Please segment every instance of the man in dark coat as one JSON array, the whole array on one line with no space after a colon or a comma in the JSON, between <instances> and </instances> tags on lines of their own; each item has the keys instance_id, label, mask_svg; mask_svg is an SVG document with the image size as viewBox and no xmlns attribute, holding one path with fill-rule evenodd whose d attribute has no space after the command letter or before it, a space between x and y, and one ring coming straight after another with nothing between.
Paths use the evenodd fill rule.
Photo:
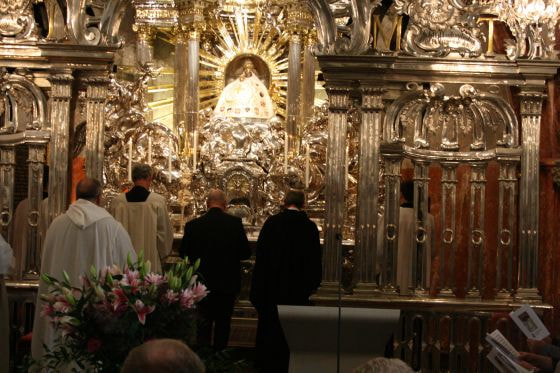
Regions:
<instances>
[{"instance_id":1,"label":"man in dark coat","mask_svg":"<svg viewBox=\"0 0 560 373\"><path fill-rule=\"evenodd\" d=\"M311 294L320 286L322 274L322 251L317 227L302 210L304 203L304 193L296 191L291 191L286 194L283 211L268 218L261 230L257 244L256 261L253 274L250 300L258 311L258 325L256 342L257 356L257 364L261 372L287 372L289 364L289 349L279 320L277 304L294 305L307 305Z\"/></svg>"},{"instance_id":2,"label":"man in dark coat","mask_svg":"<svg viewBox=\"0 0 560 373\"><path fill-rule=\"evenodd\" d=\"M241 219L225 213L226 201L224 191L214 189L209 192L207 200L207 214L186 223L180 250L180 257L188 256L192 262L200 258L200 266L199 271L202 281L210 291L207 297L200 302L198 306L201 318L198 327L198 345L209 346L214 323L213 348L218 351L227 347L230 330L231 318L236 297L240 290L241 272L240 261L250 258L251 253Z\"/></svg>"}]
</instances>

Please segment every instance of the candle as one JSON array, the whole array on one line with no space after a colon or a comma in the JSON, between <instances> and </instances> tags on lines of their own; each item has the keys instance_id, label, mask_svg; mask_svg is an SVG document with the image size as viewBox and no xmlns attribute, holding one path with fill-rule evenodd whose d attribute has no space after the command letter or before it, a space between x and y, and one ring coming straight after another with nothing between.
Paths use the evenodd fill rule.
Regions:
<instances>
[{"instance_id":1,"label":"candle","mask_svg":"<svg viewBox=\"0 0 560 373\"><path fill-rule=\"evenodd\" d=\"M172 174L172 157L173 147L173 143L171 138L169 138L168 145L169 150L168 159L168 166L169 178L169 182L171 182Z\"/></svg>"},{"instance_id":2,"label":"candle","mask_svg":"<svg viewBox=\"0 0 560 373\"><path fill-rule=\"evenodd\" d=\"M152 141L151 137L148 137L148 149L147 162L150 166L152 163Z\"/></svg>"},{"instance_id":3,"label":"candle","mask_svg":"<svg viewBox=\"0 0 560 373\"><path fill-rule=\"evenodd\" d=\"M128 142L128 180L132 181L132 138L130 138Z\"/></svg>"},{"instance_id":4,"label":"candle","mask_svg":"<svg viewBox=\"0 0 560 373\"><path fill-rule=\"evenodd\" d=\"M195 129L194 133L193 148L193 173L197 172L196 171L197 165L197 149L198 137L198 133L196 129Z\"/></svg>"},{"instance_id":5,"label":"candle","mask_svg":"<svg viewBox=\"0 0 560 373\"><path fill-rule=\"evenodd\" d=\"M305 187L307 188L309 187L310 177L310 148L309 144L306 144L306 149L305 168Z\"/></svg>"},{"instance_id":6,"label":"candle","mask_svg":"<svg viewBox=\"0 0 560 373\"><path fill-rule=\"evenodd\" d=\"M289 133L285 132L284 147L284 173L287 174L288 166L288 134Z\"/></svg>"}]
</instances>

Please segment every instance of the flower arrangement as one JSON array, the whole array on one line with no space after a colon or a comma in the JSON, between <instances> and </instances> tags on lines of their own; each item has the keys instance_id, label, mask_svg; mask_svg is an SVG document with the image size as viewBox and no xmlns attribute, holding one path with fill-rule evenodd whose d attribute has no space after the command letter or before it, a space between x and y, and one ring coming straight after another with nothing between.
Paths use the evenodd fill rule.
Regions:
<instances>
[{"instance_id":1,"label":"flower arrangement","mask_svg":"<svg viewBox=\"0 0 560 373\"><path fill-rule=\"evenodd\" d=\"M130 256L124 269L114 266L98 270L93 266L89 273L81 277L81 288L72 287L68 275L65 271L62 281L43 273L42 278L49 286L49 293L40 295L45 302L40 315L48 318L56 330L60 331L61 336L55 345L39 363L39 368L57 369L70 362L87 371L118 372L128 353L131 349L147 340L158 338L174 338L183 340L188 343L194 338L196 330L195 316L193 311L197 303L208 294L205 286L197 280L198 259L192 266L187 258L176 264L163 275L150 272L150 261L144 262L142 253L140 253L137 263L132 263Z\"/></svg>"}]
</instances>

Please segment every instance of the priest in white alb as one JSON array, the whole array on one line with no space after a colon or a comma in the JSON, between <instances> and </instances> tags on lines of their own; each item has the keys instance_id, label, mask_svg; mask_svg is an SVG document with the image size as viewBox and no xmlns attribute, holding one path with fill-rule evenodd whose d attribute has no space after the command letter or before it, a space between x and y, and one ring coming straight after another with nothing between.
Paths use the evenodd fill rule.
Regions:
<instances>
[{"instance_id":1,"label":"priest in white alb","mask_svg":"<svg viewBox=\"0 0 560 373\"><path fill-rule=\"evenodd\" d=\"M121 224L114 219L105 209L99 206L102 188L98 180L86 178L79 182L76 189L77 201L71 205L67 211L54 220L47 231L44 244L41 268L41 274L47 274L59 279L63 279L63 270L68 273L72 286L81 287L79 277L89 272L92 265L99 269L115 265L123 268L126 263L128 254L134 262L137 258L128 234ZM34 359L39 359L45 354L43 343L49 348L53 347L57 335L46 317L41 316L43 305L40 295L48 293L48 285L40 280L33 330L32 345L32 355Z\"/></svg>"},{"instance_id":2,"label":"priest in white alb","mask_svg":"<svg viewBox=\"0 0 560 373\"><path fill-rule=\"evenodd\" d=\"M114 198L111 204L110 211L117 221L122 223L130 236L134 247L137 252L143 251L145 259L151 262L152 271L162 273L162 262L170 253L173 241L173 232L165 200L163 196L149 190L153 179L153 173L151 167L145 164L137 164L132 169L132 178L134 186L130 191L121 194Z\"/></svg>"}]
</instances>

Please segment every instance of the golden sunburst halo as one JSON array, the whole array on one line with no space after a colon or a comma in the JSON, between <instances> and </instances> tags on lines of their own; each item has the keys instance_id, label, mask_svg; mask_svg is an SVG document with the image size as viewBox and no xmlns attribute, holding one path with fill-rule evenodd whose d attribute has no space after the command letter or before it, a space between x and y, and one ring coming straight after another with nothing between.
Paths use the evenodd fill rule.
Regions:
<instances>
[{"instance_id":1,"label":"golden sunburst halo","mask_svg":"<svg viewBox=\"0 0 560 373\"><path fill-rule=\"evenodd\" d=\"M288 48L289 34L277 25L282 23L283 12L277 15L265 15L263 10L259 7L244 7L236 6L221 10L215 20L207 29L207 37L202 46L200 53L200 89L199 93L201 109L212 108L216 105L220 94L231 79L242 59L249 58L253 60L261 78L269 88L269 94L276 107L276 114L285 117L288 73ZM273 16L275 22L270 21Z\"/></svg>"}]
</instances>

